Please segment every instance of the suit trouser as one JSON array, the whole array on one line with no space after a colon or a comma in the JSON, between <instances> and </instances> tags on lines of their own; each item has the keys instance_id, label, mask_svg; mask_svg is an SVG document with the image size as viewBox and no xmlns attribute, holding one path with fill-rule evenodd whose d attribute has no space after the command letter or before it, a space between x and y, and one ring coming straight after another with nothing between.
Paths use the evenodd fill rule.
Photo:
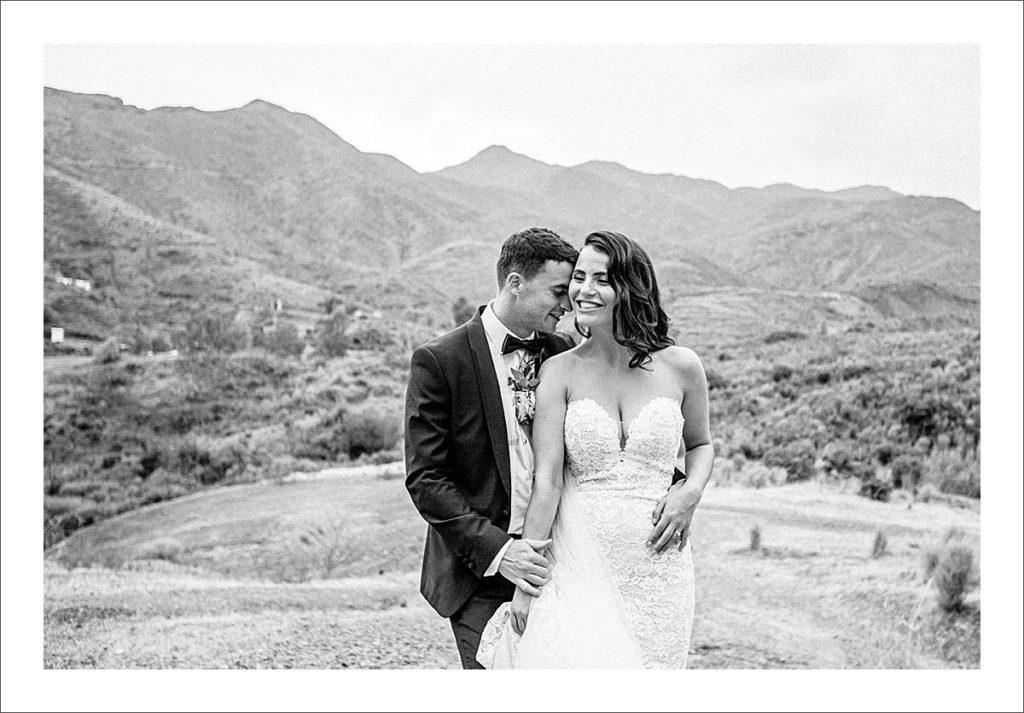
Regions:
<instances>
[{"instance_id":1,"label":"suit trouser","mask_svg":"<svg viewBox=\"0 0 1024 713\"><path fill-rule=\"evenodd\" d=\"M481 635L487 623L502 603L511 601L515 588L513 584L500 575L484 578L474 593L449 620L453 629L463 669L483 669L475 658L479 646Z\"/></svg>"}]
</instances>

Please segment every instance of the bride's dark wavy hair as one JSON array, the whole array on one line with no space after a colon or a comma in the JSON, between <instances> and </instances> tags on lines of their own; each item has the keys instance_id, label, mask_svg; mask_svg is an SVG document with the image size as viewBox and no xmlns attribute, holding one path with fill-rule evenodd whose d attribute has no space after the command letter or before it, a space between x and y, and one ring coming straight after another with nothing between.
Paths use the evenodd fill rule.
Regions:
<instances>
[{"instance_id":1,"label":"bride's dark wavy hair","mask_svg":"<svg viewBox=\"0 0 1024 713\"><path fill-rule=\"evenodd\" d=\"M621 234L608 231L593 232L585 238L584 246L591 246L608 256L608 278L618 298L613 309L613 335L617 342L631 349L634 353L629 363L629 368L645 367L651 360L650 354L675 343L668 335L669 318L661 306L659 291L652 262L644 249L633 240ZM588 333L584 332L577 323L577 330L589 337Z\"/></svg>"}]
</instances>

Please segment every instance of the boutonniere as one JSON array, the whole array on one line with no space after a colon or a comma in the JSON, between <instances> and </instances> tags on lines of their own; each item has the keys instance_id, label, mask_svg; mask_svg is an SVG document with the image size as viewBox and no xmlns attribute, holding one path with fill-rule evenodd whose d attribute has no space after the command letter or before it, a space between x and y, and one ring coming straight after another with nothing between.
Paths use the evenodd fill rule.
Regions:
<instances>
[{"instance_id":1,"label":"boutonniere","mask_svg":"<svg viewBox=\"0 0 1024 713\"><path fill-rule=\"evenodd\" d=\"M534 362L528 362L523 371L512 367L508 385L512 388L516 417L523 426L531 425L535 414L536 402L535 390L540 381L536 376L536 367Z\"/></svg>"}]
</instances>

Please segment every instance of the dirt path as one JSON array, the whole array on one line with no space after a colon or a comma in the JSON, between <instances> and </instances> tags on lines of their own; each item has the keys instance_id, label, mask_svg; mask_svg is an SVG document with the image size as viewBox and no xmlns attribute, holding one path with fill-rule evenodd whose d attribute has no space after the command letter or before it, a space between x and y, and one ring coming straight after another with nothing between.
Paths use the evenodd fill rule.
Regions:
<instances>
[{"instance_id":1,"label":"dirt path","mask_svg":"<svg viewBox=\"0 0 1024 713\"><path fill-rule=\"evenodd\" d=\"M978 513L930 504L913 506L878 503L811 485L759 490L717 488L709 490L695 520L693 545L697 578L697 604L690 660L692 668L874 668L888 666L894 650L917 668L972 665L939 657L937 648L899 638L897 625L931 594L920 578L920 548L951 525L957 525L977 547ZM50 668L452 668L459 666L449 627L419 597L415 570L291 584L232 578L179 564L150 560L131 562L121 568L68 569L51 559L46 566L44 664ZM874 535L881 528L887 533L889 555L870 557ZM756 524L762 529L762 550L749 550L750 529ZM353 486L359 477L350 474L333 482ZM315 482L288 486L316 488Z\"/></svg>"}]
</instances>

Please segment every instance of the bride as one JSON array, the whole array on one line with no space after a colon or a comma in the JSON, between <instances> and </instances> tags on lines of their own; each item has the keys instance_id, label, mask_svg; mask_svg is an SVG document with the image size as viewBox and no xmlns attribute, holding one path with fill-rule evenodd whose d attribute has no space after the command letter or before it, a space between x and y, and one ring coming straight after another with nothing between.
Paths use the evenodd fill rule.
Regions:
<instances>
[{"instance_id":1,"label":"bride","mask_svg":"<svg viewBox=\"0 0 1024 713\"><path fill-rule=\"evenodd\" d=\"M599 232L588 235L573 272L569 290L578 329L586 338L578 347L544 361L537 390L533 437L535 480L522 537L553 540L549 550L550 578L536 599L518 588L511 603L503 605L486 625L477 659L487 668L685 668L694 608L694 577L689 532L693 512L711 475L714 456L709 435L707 381L700 360L691 349L673 346L650 259L638 244L619 233ZM688 478L665 493L677 462Z\"/></svg>"}]
</instances>

